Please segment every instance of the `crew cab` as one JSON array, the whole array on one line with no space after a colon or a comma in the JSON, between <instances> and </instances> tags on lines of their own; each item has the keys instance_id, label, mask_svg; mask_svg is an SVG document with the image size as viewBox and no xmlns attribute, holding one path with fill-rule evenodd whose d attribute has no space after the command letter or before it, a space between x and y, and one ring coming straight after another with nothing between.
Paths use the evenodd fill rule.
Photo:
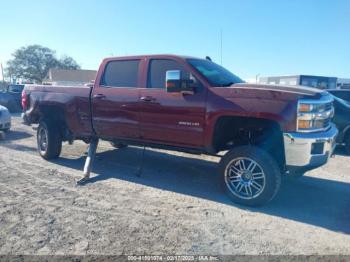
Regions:
<instances>
[{"instance_id":1,"label":"crew cab","mask_svg":"<svg viewBox=\"0 0 350 262\"><path fill-rule=\"evenodd\" d=\"M37 131L38 151L43 158L50 159L59 157L63 141L73 142L76 138L88 142L96 138L110 141L116 145L143 145L198 154L221 155L225 152L220 162L219 170L224 188L233 201L240 204L252 206L262 205L273 199L280 187L282 174L300 175L309 170L325 164L333 152L335 139L338 132L331 120L333 113L333 97L326 92L317 89L301 87L248 84L221 66L207 59L170 55L147 55L143 56L115 57L103 59L94 84L91 88L30 85L26 85L22 95L23 117L27 124L39 124Z\"/></svg>"}]
</instances>

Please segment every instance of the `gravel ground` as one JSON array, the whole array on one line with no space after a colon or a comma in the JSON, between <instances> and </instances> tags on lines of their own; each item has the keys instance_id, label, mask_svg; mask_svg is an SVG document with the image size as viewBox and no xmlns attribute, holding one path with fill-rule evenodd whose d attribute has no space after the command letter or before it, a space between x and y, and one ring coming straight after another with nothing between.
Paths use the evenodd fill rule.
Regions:
<instances>
[{"instance_id":1,"label":"gravel ground","mask_svg":"<svg viewBox=\"0 0 350 262\"><path fill-rule=\"evenodd\" d=\"M103 141L99 147L92 180L84 186L76 186L76 181L81 177L86 146L83 142L76 142L73 146L65 145L60 159L49 162L41 159L36 151L35 130L22 124L17 114L13 119L13 128L4 141L0 141L0 254L68 254L72 255L97 254L290 254L350 254L350 157L345 156L340 149L326 166L310 172L301 179L284 181L280 192L273 202L262 208L247 208L233 204L222 192L216 169L218 158L147 149L142 174L138 176L142 149L135 147L116 150Z\"/></svg>"}]
</instances>

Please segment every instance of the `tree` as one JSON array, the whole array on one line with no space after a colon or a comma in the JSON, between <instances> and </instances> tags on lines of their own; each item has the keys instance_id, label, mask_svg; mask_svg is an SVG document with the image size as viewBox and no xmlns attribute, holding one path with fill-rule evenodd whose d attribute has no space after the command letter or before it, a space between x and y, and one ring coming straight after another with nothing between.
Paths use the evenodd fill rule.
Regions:
<instances>
[{"instance_id":1,"label":"tree","mask_svg":"<svg viewBox=\"0 0 350 262\"><path fill-rule=\"evenodd\" d=\"M38 45L32 45L25 47L23 47L17 50L12 54L13 58L7 62L7 66L6 70L11 79L12 77L19 78L36 82L42 82L42 80L46 78L48 72L50 68L65 69L79 69L80 67L74 59L70 57L65 56L60 59L56 58L56 52L46 47Z\"/></svg>"},{"instance_id":2,"label":"tree","mask_svg":"<svg viewBox=\"0 0 350 262\"><path fill-rule=\"evenodd\" d=\"M75 69L79 69L80 67L77 63L73 58L67 56L63 56L59 61L59 68L62 69L70 69L74 70Z\"/></svg>"}]
</instances>

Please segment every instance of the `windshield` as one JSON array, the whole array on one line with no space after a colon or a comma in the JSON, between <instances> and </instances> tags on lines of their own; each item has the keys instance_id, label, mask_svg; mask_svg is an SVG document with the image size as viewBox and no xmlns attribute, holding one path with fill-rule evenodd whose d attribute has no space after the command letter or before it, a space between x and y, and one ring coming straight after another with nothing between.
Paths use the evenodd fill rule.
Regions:
<instances>
[{"instance_id":1,"label":"windshield","mask_svg":"<svg viewBox=\"0 0 350 262\"><path fill-rule=\"evenodd\" d=\"M18 93L22 92L22 91L24 87L24 85L9 85L8 87L8 91L10 92L14 92Z\"/></svg>"},{"instance_id":2,"label":"windshield","mask_svg":"<svg viewBox=\"0 0 350 262\"><path fill-rule=\"evenodd\" d=\"M244 83L244 81L223 67L213 62L208 60L198 59L187 59L188 63L194 67L201 75L207 79L211 86L214 86L227 87L237 83Z\"/></svg>"}]
</instances>

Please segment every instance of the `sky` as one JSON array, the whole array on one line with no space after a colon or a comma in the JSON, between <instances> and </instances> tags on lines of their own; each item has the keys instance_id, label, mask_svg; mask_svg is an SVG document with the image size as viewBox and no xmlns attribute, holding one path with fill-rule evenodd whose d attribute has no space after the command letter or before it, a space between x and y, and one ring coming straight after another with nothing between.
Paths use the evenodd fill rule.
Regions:
<instances>
[{"instance_id":1,"label":"sky","mask_svg":"<svg viewBox=\"0 0 350 262\"><path fill-rule=\"evenodd\" d=\"M101 0L97 1L87 0L0 0L0 61L5 66L11 55L17 48L33 44L39 44L56 50L58 56L65 55L72 56L83 69L97 69L103 57L145 54L176 54L200 57L210 56L214 60L245 80L261 76L304 74L320 75L350 78L350 0L194 0Z\"/></svg>"}]
</instances>

